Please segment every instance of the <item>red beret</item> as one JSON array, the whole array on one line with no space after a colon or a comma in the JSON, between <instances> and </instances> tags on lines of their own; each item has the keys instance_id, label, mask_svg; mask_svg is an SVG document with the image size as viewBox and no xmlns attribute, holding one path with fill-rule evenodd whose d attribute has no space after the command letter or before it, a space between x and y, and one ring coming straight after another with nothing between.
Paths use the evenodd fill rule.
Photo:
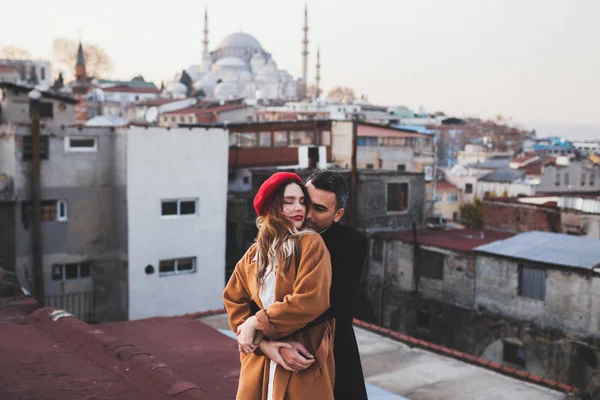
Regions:
<instances>
[{"instance_id":1,"label":"red beret","mask_svg":"<svg viewBox=\"0 0 600 400\"><path fill-rule=\"evenodd\" d=\"M302 184L302 180L296 173L282 172L274 174L263 183L259 189L254 199L254 207L258 215L261 216L265 213L273 196L285 181L294 180Z\"/></svg>"}]
</instances>

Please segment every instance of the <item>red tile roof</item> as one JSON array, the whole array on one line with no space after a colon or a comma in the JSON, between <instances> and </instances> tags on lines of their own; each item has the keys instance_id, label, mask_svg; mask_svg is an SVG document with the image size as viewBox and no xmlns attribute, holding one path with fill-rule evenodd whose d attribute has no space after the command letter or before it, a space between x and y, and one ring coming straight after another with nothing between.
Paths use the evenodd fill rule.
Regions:
<instances>
[{"instance_id":1,"label":"red tile roof","mask_svg":"<svg viewBox=\"0 0 600 400\"><path fill-rule=\"evenodd\" d=\"M417 231L417 241L420 245L424 245L463 252L470 252L476 247L496 241L505 239L514 236L514 234L483 229L445 230L424 230L422 229ZM414 243L411 229L406 231L390 232L379 232L374 234L373 237L378 239L399 241L410 244Z\"/></svg>"},{"instance_id":2,"label":"red tile roof","mask_svg":"<svg viewBox=\"0 0 600 400\"><path fill-rule=\"evenodd\" d=\"M436 190L461 190L458 188L454 185L444 180L441 180L436 182Z\"/></svg>"},{"instance_id":3,"label":"red tile roof","mask_svg":"<svg viewBox=\"0 0 600 400\"><path fill-rule=\"evenodd\" d=\"M159 89L151 88L139 88L123 85L116 85L110 87L102 88L103 92L132 93L151 93L158 94L162 92Z\"/></svg>"},{"instance_id":4,"label":"red tile roof","mask_svg":"<svg viewBox=\"0 0 600 400\"><path fill-rule=\"evenodd\" d=\"M193 114L197 115L217 113L239 109L247 108L245 104L230 104L221 106L206 108L200 108L196 105L192 106L182 109L164 113L160 115L188 115Z\"/></svg>"},{"instance_id":5,"label":"red tile roof","mask_svg":"<svg viewBox=\"0 0 600 400\"><path fill-rule=\"evenodd\" d=\"M185 99L167 98L169 99L159 98L155 99L145 100L133 103L133 105L138 106L157 106L174 102L183 100Z\"/></svg>"},{"instance_id":6,"label":"red tile roof","mask_svg":"<svg viewBox=\"0 0 600 400\"><path fill-rule=\"evenodd\" d=\"M7 73L14 72L18 72L15 68L8 66L6 66L0 65L0 73Z\"/></svg>"}]
</instances>

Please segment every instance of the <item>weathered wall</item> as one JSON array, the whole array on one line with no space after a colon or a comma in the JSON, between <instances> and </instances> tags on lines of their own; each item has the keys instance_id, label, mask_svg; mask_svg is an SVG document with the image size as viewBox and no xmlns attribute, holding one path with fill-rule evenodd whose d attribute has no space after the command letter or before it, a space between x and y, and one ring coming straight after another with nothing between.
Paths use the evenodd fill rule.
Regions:
<instances>
[{"instance_id":1,"label":"weathered wall","mask_svg":"<svg viewBox=\"0 0 600 400\"><path fill-rule=\"evenodd\" d=\"M512 203L504 201L483 200L483 224L484 228L494 229L512 232L526 232L536 230L550 232L561 232L561 214L559 209L551 207L545 207L521 203Z\"/></svg>"}]
</instances>

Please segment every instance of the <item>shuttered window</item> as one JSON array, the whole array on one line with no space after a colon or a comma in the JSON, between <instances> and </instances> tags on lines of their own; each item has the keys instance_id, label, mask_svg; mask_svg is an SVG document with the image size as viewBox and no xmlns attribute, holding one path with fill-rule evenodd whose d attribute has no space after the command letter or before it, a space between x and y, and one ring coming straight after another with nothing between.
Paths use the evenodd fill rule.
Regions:
<instances>
[{"instance_id":1,"label":"shuttered window","mask_svg":"<svg viewBox=\"0 0 600 400\"><path fill-rule=\"evenodd\" d=\"M546 274L546 270L541 268L537 268L521 265L519 265L519 280L518 295L535 299L544 300L545 298Z\"/></svg>"},{"instance_id":2,"label":"shuttered window","mask_svg":"<svg viewBox=\"0 0 600 400\"><path fill-rule=\"evenodd\" d=\"M406 211L408 204L408 183L388 183L387 186L387 211Z\"/></svg>"}]
</instances>

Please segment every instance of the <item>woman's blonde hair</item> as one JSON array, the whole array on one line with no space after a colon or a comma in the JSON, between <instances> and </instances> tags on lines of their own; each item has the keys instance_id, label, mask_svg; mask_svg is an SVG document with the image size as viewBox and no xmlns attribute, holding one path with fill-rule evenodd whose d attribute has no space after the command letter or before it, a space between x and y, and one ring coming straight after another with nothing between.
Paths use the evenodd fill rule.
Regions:
<instances>
[{"instance_id":1,"label":"woman's blonde hair","mask_svg":"<svg viewBox=\"0 0 600 400\"><path fill-rule=\"evenodd\" d=\"M304 185L294 180L290 180L282 183L270 202L264 215L258 217L256 223L258 230L258 234L256 239L257 249L257 260L258 266L256 275L259 286L262 284L269 265L278 266L278 270L286 275L290 271L291 267L298 268L299 264L300 240L302 236L312 232L312 230L306 229L298 230L289 218L283 214L284 198L285 188L291 184L297 184L301 189L304 195L304 202L307 214L311 204L309 195Z\"/></svg>"}]
</instances>

